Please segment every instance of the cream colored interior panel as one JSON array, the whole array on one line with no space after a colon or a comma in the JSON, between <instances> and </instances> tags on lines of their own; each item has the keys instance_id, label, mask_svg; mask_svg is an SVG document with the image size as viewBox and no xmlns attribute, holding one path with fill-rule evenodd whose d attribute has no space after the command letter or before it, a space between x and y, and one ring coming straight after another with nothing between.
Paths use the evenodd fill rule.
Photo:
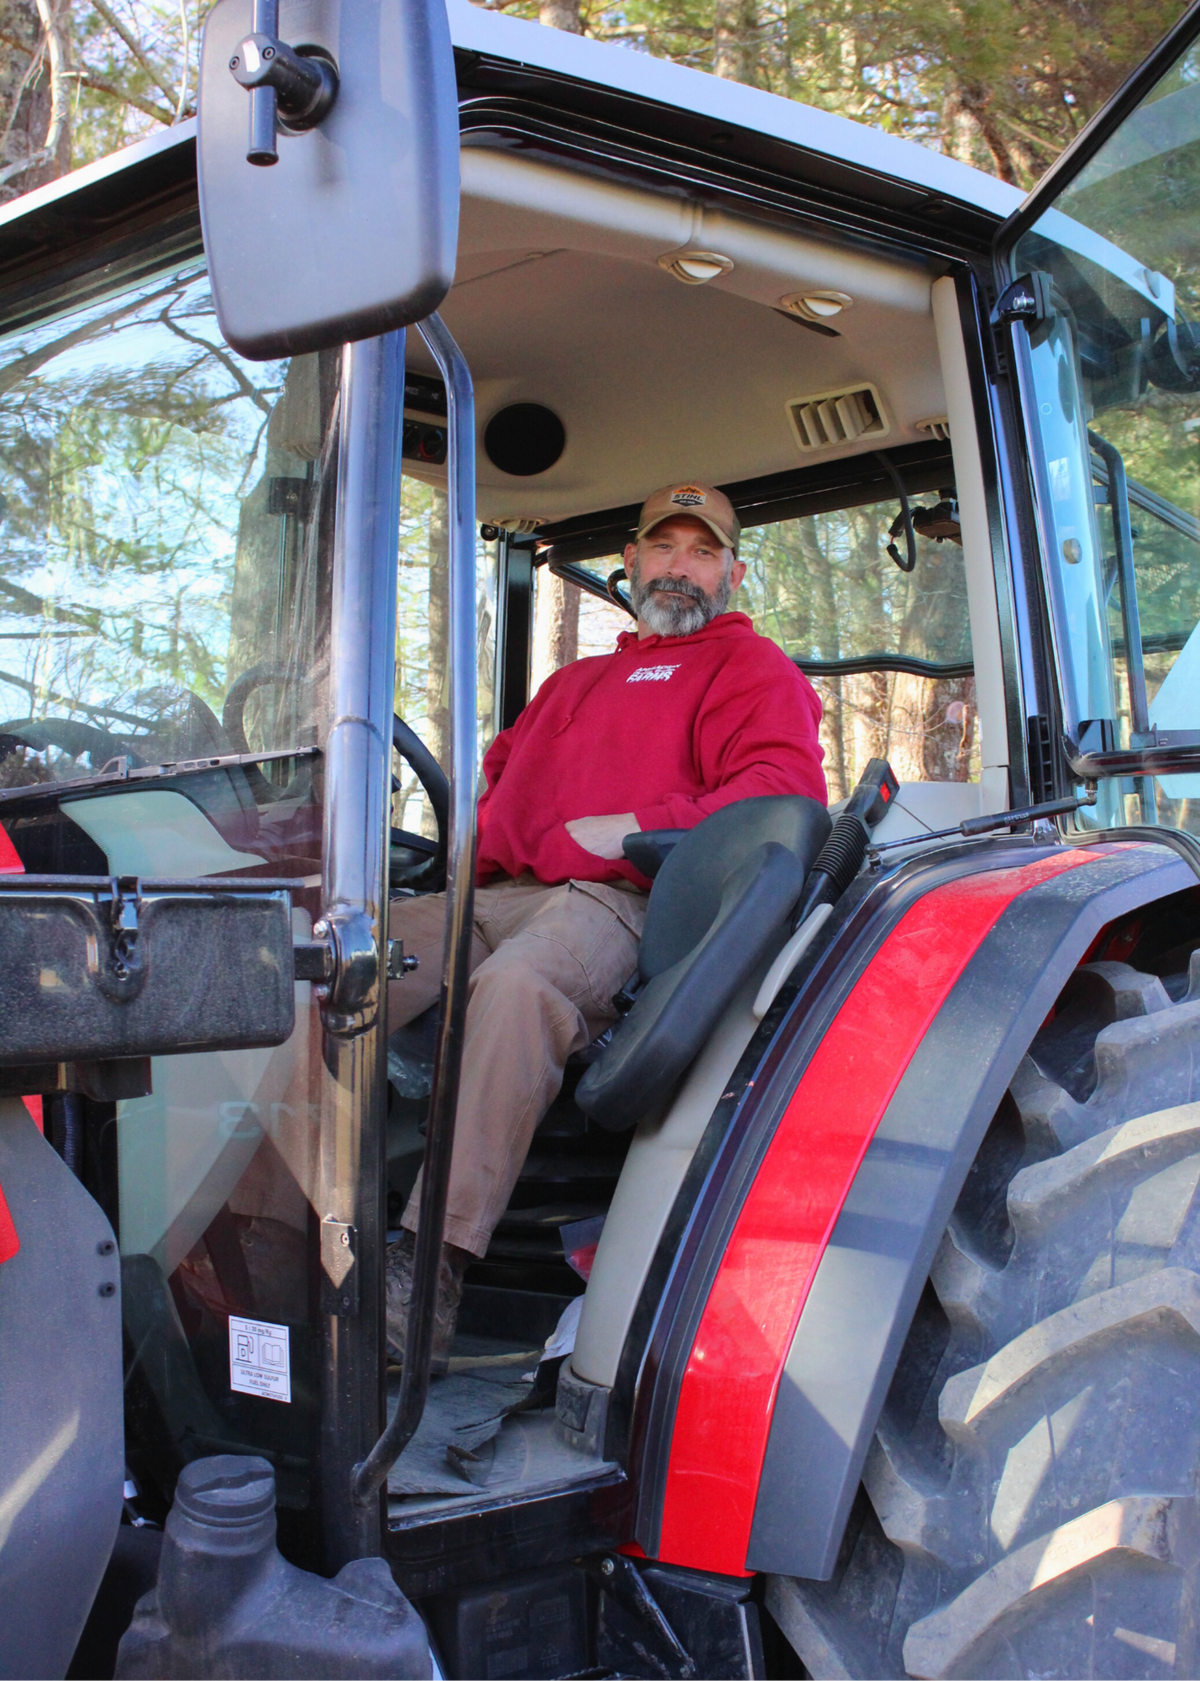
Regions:
<instances>
[{"instance_id":1,"label":"cream colored interior panel","mask_svg":"<svg viewBox=\"0 0 1200 1681\"><path fill-rule=\"evenodd\" d=\"M942 370L963 536L964 560L975 672L977 710L982 759L989 796L988 810L1003 810L1007 803L1007 779L993 774L1008 766L1009 759L1000 633L990 532L973 402L954 279L944 276L932 286L933 312ZM1004 791L998 803L994 799L1002 784Z\"/></svg>"},{"instance_id":2,"label":"cream colored interior panel","mask_svg":"<svg viewBox=\"0 0 1200 1681\"><path fill-rule=\"evenodd\" d=\"M637 1127L606 1221L585 1297L571 1365L578 1376L598 1385L612 1386L628 1329L664 1226L693 1155L728 1080L759 1023L752 1013L754 998L780 944L781 937L737 995L664 1116Z\"/></svg>"},{"instance_id":3,"label":"cream colored interior panel","mask_svg":"<svg viewBox=\"0 0 1200 1681\"><path fill-rule=\"evenodd\" d=\"M899 791L891 806L873 833L872 839L884 844L911 837L917 839L931 832L953 827L963 821L983 814L981 784L968 782L909 782L900 784Z\"/></svg>"}]
</instances>

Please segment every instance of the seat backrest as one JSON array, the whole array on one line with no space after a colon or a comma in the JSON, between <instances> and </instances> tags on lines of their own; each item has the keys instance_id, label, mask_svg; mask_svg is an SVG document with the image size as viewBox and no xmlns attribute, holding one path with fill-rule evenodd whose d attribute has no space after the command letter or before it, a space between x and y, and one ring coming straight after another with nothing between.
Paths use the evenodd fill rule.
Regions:
<instances>
[{"instance_id":1,"label":"seat backrest","mask_svg":"<svg viewBox=\"0 0 1200 1681\"><path fill-rule=\"evenodd\" d=\"M831 821L823 804L801 796L759 797L724 808L684 836L662 865L651 892L639 957L640 992L628 1014L616 1025L610 1045L590 1066L576 1090L576 1103L599 1124L617 1131L631 1126L668 1096L713 1030L732 998L778 937L798 899L806 875L828 835Z\"/></svg>"},{"instance_id":2,"label":"seat backrest","mask_svg":"<svg viewBox=\"0 0 1200 1681\"><path fill-rule=\"evenodd\" d=\"M765 843L776 842L800 858L806 874L830 831L828 812L818 801L802 796L763 796L740 801L722 808L687 833L671 851L656 876L650 898L639 951L639 974L644 983L679 961L702 941L715 921L730 877Z\"/></svg>"}]
</instances>

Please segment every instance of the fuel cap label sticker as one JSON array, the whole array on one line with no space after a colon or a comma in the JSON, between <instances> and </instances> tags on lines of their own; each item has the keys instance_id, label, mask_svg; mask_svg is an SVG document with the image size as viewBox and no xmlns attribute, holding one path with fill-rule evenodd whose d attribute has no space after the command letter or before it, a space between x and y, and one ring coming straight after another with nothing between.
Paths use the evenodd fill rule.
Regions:
<instances>
[{"instance_id":1,"label":"fuel cap label sticker","mask_svg":"<svg viewBox=\"0 0 1200 1681\"><path fill-rule=\"evenodd\" d=\"M230 1355L230 1386L233 1391L289 1403L291 1399L289 1327L232 1316L229 1321Z\"/></svg>"}]
</instances>

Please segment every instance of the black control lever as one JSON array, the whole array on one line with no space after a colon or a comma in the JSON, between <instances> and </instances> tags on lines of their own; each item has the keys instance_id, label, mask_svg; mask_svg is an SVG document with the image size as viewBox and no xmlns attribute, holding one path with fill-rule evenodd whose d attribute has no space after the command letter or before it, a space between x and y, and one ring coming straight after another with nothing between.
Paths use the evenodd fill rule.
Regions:
<instances>
[{"instance_id":1,"label":"black control lever","mask_svg":"<svg viewBox=\"0 0 1200 1681\"><path fill-rule=\"evenodd\" d=\"M872 758L833 826L830 835L810 870L793 923L795 929L821 904L835 902L858 873L867 852L871 833L887 812L899 789L898 781L886 759Z\"/></svg>"},{"instance_id":2,"label":"black control lever","mask_svg":"<svg viewBox=\"0 0 1200 1681\"><path fill-rule=\"evenodd\" d=\"M303 132L317 126L332 108L339 88L336 66L326 57L310 49L296 50L278 38L278 0L253 0L252 33L243 39L239 51L230 60L230 69L238 83L250 92L250 118L247 162L260 166L274 165L278 160L276 131Z\"/></svg>"}]
</instances>

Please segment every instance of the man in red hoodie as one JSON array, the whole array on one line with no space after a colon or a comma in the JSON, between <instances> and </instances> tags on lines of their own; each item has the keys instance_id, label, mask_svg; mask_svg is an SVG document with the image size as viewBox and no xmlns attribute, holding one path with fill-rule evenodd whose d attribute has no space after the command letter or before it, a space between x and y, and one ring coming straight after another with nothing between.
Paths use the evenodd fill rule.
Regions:
<instances>
[{"instance_id":1,"label":"man in red hoodie","mask_svg":"<svg viewBox=\"0 0 1200 1681\"><path fill-rule=\"evenodd\" d=\"M826 801L818 733L821 705L808 681L775 643L756 633L746 615L726 610L746 571L737 555L740 527L728 498L706 484L682 484L658 490L642 507L635 541L623 553L638 630L619 635L615 653L569 664L548 678L513 727L498 736L485 756L472 964L463 1066L435 1326L434 1370L445 1370L466 1266L485 1253L493 1229L507 1204L537 1125L560 1088L565 1062L616 1019L611 999L634 971L649 884L623 855L622 838L638 830L691 827L728 803L758 795L804 794ZM444 900L435 894L393 904L389 929L421 963L415 974L389 986L389 1026L393 1031L435 1002L440 985ZM388 1345L402 1354L411 1286L419 1186L404 1211L402 1236L387 1252Z\"/></svg>"}]
</instances>

